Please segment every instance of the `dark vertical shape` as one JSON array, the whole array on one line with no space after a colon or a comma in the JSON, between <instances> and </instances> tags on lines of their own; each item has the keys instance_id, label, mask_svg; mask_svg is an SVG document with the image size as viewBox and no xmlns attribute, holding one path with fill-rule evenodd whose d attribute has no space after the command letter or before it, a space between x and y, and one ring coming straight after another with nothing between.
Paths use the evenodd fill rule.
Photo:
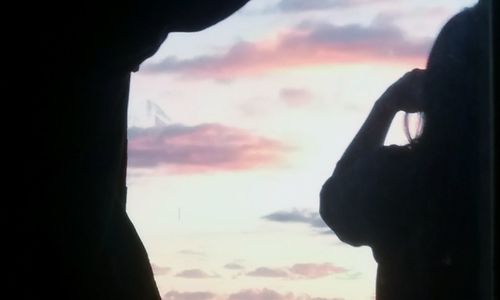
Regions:
<instances>
[{"instance_id":1,"label":"dark vertical shape","mask_svg":"<svg viewBox=\"0 0 500 300\"><path fill-rule=\"evenodd\" d=\"M155 1L89 1L63 2L13 2L6 11L16 17L5 27L9 33L7 37L5 63L14 62L12 69L6 69L9 77L8 90L21 98L7 100L6 114L17 118L12 125L8 159L14 165L7 170L11 176L6 193L16 209L8 211L13 220L11 224L16 241L12 243L16 257L16 266L8 276L20 285L11 299L156 300L160 299L146 251L126 213L125 205L126 189L127 106L131 71L135 70L143 60L155 53L169 32L177 28L188 31L203 29L223 19L245 4L249 0L199 1Z\"/></svg>"},{"instance_id":2,"label":"dark vertical shape","mask_svg":"<svg viewBox=\"0 0 500 300\"><path fill-rule=\"evenodd\" d=\"M481 140L485 141L479 146L483 148L484 157L481 163L481 169L484 170L480 179L482 192L478 198L479 203L478 212L480 243L480 251L479 255L480 259L479 275L480 285L480 299L489 300L494 296L495 281L494 266L495 262L494 257L497 240L495 240L495 192L495 172L496 150L498 132L495 133L495 123L499 122L495 118L498 105L498 100L495 96L496 90L494 82L495 72L495 65L498 66L498 61L495 55L495 49L498 45L498 27L494 24L498 25L498 20L494 18L494 8L498 3L488 0L481 0L483 6L485 11L484 15L487 20L486 32L484 35L488 41L487 49L484 61L487 84L484 85L488 88L484 91L484 98L488 100L480 113L486 118L480 131L485 133Z\"/></svg>"},{"instance_id":3,"label":"dark vertical shape","mask_svg":"<svg viewBox=\"0 0 500 300\"><path fill-rule=\"evenodd\" d=\"M493 299L497 299L500 296L498 286L498 271L500 267L498 256L499 245L498 196L498 186L500 186L500 182L498 174L498 166L499 159L498 152L500 148L500 142L499 129L500 123L498 119L499 113L500 96L498 87L500 62L499 58L500 34L499 28L500 28L499 12L500 6L498 1L490 0L485 0L488 4L489 8L491 45L490 50L490 55L491 67L490 71L491 85L490 93L491 99L491 133L492 141L491 145L492 149L491 162L491 177L490 181L492 185L490 190L491 192L490 212L491 225L489 233L489 237L492 241L490 245L490 262L489 273L491 277L489 281L491 291L493 295Z\"/></svg>"}]
</instances>

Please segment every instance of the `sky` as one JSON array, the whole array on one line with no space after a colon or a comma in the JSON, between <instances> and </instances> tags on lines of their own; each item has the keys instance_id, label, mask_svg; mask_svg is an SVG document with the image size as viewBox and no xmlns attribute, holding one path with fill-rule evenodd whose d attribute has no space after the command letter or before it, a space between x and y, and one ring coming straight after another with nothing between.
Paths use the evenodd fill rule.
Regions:
<instances>
[{"instance_id":1,"label":"sky","mask_svg":"<svg viewBox=\"0 0 500 300\"><path fill-rule=\"evenodd\" d=\"M164 300L359 300L374 299L376 265L369 247L355 247L342 243L322 221L318 213L320 189L377 99L387 87L408 71L416 67L423 68L432 43L440 29L451 16L476 2L468 0L400 1L378 0L253 0L231 17L198 33L171 33L157 53L141 65L140 70L132 75L129 112L129 155L127 180L128 192L127 211L142 239L150 257L156 281ZM392 124L386 144L405 144L400 112Z\"/></svg>"}]
</instances>

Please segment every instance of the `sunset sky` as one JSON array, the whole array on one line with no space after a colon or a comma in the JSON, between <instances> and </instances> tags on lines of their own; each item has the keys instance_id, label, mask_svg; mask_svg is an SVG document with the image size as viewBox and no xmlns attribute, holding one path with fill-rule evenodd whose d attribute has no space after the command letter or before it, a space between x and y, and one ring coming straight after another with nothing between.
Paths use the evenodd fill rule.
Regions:
<instances>
[{"instance_id":1,"label":"sunset sky","mask_svg":"<svg viewBox=\"0 0 500 300\"><path fill-rule=\"evenodd\" d=\"M172 33L155 56L147 60L132 78L129 114L128 212L148 251L161 295L169 300L365 300L374 298L376 265L369 247L352 247L339 241L318 215L319 191L376 100L387 87L406 72L416 67L423 68L433 40L446 21L463 8L475 4L470 0L251 0L244 8L217 25L198 33ZM386 144L405 142L399 114L393 124Z\"/></svg>"}]
</instances>

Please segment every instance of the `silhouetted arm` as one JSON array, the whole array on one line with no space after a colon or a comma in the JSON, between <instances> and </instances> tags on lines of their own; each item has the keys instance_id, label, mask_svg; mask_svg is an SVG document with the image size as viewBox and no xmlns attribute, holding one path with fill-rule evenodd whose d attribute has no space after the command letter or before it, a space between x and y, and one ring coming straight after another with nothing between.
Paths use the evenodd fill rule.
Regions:
<instances>
[{"instance_id":1,"label":"silhouetted arm","mask_svg":"<svg viewBox=\"0 0 500 300\"><path fill-rule=\"evenodd\" d=\"M405 221L404 205L408 205L405 201L405 196L412 188L411 172L413 171L411 150L407 147L390 146L384 148L383 143L395 113L401 110L409 112L417 111L420 106L419 101L419 87L423 71L415 70L408 73L390 87L376 102L368 117L338 163L333 174L324 184L320 194L320 214L328 226L333 229L340 239L352 245L368 245L372 246L383 240L391 239L396 235L397 227Z\"/></svg>"},{"instance_id":2,"label":"silhouetted arm","mask_svg":"<svg viewBox=\"0 0 500 300\"><path fill-rule=\"evenodd\" d=\"M383 146L387 134L393 119L397 111L388 107L384 103L385 99L383 95L375 104L371 110L369 115L356 135L344 153L339 162L339 163L346 164L356 161L356 159L364 157L369 153Z\"/></svg>"},{"instance_id":3,"label":"silhouetted arm","mask_svg":"<svg viewBox=\"0 0 500 300\"><path fill-rule=\"evenodd\" d=\"M367 154L383 146L387 134L393 119L395 115L398 111L413 112L419 111L421 99L420 98L420 85L423 74L423 70L415 69L406 74L400 79L388 88L376 102L367 118L353 140L344 153L340 161L342 164L349 163L363 157Z\"/></svg>"}]
</instances>

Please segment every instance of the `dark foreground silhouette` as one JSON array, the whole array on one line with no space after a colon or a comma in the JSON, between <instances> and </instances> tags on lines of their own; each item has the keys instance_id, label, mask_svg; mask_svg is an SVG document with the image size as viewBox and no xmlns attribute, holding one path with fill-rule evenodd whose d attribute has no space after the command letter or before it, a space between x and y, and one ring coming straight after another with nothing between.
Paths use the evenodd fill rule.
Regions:
<instances>
[{"instance_id":1,"label":"dark foreground silhouette","mask_svg":"<svg viewBox=\"0 0 500 300\"><path fill-rule=\"evenodd\" d=\"M5 299L114 299L155 300L160 299L146 252L125 211L126 189L125 185L127 137L127 105L130 75L145 59L155 53L170 31L197 31L212 25L228 16L245 4L249 0L184 0L90 1L46 1L10 3L8 10L14 17L8 27L13 36L3 50L14 50L15 56L6 56L5 63L13 59L17 65L7 72L12 84L8 86L12 93L21 98L12 109L6 109L11 115L20 117L14 121L14 139L9 142L16 174L8 173L20 185L5 193L19 209L8 213L13 216L11 231L17 240L8 248L15 248L15 273L7 272L9 280L13 279L21 286Z\"/></svg>"},{"instance_id":2,"label":"dark foreground silhouette","mask_svg":"<svg viewBox=\"0 0 500 300\"><path fill-rule=\"evenodd\" d=\"M490 199L490 146L489 91L490 87L487 24L487 12L483 3L459 13L446 24L436 40L429 57L426 70L412 70L388 89L375 104L366 121L336 166L335 171L322 188L320 210L322 218L336 233L340 239L354 246L367 245L371 247L378 266L376 295L378 300L443 299L481 299L489 293L488 271L491 267L487 259L488 217L487 203ZM394 115L397 111L422 112L423 132L406 146L383 146L384 140Z\"/></svg>"},{"instance_id":3,"label":"dark foreground silhouette","mask_svg":"<svg viewBox=\"0 0 500 300\"><path fill-rule=\"evenodd\" d=\"M77 1L6 1L5 6L2 66L6 80L3 103L4 139L4 172L7 176L2 204L14 204L14 209L2 208L3 216L7 216L4 228L10 239L2 243L8 268L3 274L8 286L15 288L12 294L4 293L4 299L150 300L159 298L146 252L125 211L126 133L127 106L130 72L136 70L142 61L154 53L170 32L200 30L222 20L243 5L248 0L135 0ZM482 25L469 25L477 12L468 12L455 20L441 35L455 35L457 40L442 43L444 50L434 47L435 66L429 62L424 110L427 114L426 128L420 140L410 152L422 165L404 160L408 168L392 169L393 163L382 163L394 156L404 156L411 150L374 151L381 164L373 164L374 171L358 170L367 174L387 169L392 175L377 175L380 181L372 182L362 176L337 176L370 195L378 195L372 202L378 205L365 206L370 197L349 198L361 210L335 209L336 198L326 188L323 200L332 199L333 210L325 206L323 215L341 238L354 244L371 244L380 262L379 293L426 295L449 295L446 299L461 299L476 292L479 285L477 273L483 262L478 264L477 229L485 219L477 216L479 202L473 199L485 199L480 172L481 161L485 131L475 112L484 113L482 82L484 62L474 45L481 46ZM454 55L473 57L477 64L462 66L451 61ZM384 185L391 196L384 198L377 190ZM423 172L421 177L411 172Z\"/></svg>"}]
</instances>

